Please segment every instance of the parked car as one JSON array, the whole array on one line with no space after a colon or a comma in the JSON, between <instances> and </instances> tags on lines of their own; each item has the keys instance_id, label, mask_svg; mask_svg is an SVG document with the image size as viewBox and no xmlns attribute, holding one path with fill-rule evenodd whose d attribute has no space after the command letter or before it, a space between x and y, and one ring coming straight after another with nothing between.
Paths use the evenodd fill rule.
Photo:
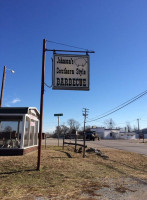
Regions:
<instances>
[{"instance_id":1,"label":"parked car","mask_svg":"<svg viewBox=\"0 0 147 200\"><path fill-rule=\"evenodd\" d=\"M144 134L139 134L139 139L144 139Z\"/></svg>"},{"instance_id":2,"label":"parked car","mask_svg":"<svg viewBox=\"0 0 147 200\"><path fill-rule=\"evenodd\" d=\"M86 132L85 134L86 138L86 140L93 140L94 141L96 137L96 136L95 132L91 131L90 132Z\"/></svg>"}]
</instances>

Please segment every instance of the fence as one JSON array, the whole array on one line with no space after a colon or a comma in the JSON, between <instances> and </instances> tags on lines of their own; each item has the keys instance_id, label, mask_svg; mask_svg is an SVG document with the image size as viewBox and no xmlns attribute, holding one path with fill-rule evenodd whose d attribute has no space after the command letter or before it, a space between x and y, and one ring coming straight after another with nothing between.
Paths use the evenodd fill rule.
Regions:
<instances>
[{"instance_id":1,"label":"fence","mask_svg":"<svg viewBox=\"0 0 147 200\"><path fill-rule=\"evenodd\" d=\"M87 145L85 145L85 136L84 134L83 140L84 144L78 144L77 141L77 135L75 135L75 143L69 142L65 142L65 134L63 137L63 151L64 149L64 145L66 144L70 145L74 145L75 147L74 151L77 152L77 146L83 147L83 158L85 158L85 150L87 147Z\"/></svg>"}]
</instances>

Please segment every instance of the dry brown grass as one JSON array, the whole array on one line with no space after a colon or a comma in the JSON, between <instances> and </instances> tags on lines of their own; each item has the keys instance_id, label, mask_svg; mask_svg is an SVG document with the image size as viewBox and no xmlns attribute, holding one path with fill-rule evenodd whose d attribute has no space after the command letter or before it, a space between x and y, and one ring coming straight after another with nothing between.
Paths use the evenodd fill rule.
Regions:
<instances>
[{"instance_id":1,"label":"dry brown grass","mask_svg":"<svg viewBox=\"0 0 147 200\"><path fill-rule=\"evenodd\" d=\"M32 199L36 199L39 197L43 197L47 199L86 199L90 200L95 199L101 197L102 194L95 192L105 187L109 188L110 186L109 180L113 179L113 183L115 186L116 191L122 193L127 191L126 183L122 183L122 179L128 177L133 179L147 181L147 157L133 153L130 153L117 150L107 149L101 149L102 153L110 157L106 160L100 157L93 153L90 154L86 153L86 157L87 158L83 159L81 154L75 153L72 147L66 147L64 151L59 147L54 147L42 148L41 171L36 171L37 157L37 151L24 156L14 157L0 157L0 199L22 199L26 200Z\"/></svg>"}]
</instances>

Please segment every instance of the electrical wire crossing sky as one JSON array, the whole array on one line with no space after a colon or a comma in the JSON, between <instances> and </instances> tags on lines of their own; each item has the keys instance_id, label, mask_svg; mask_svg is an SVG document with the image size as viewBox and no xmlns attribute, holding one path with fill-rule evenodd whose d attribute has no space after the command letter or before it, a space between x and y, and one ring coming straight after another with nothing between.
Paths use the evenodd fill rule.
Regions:
<instances>
[{"instance_id":1,"label":"electrical wire crossing sky","mask_svg":"<svg viewBox=\"0 0 147 200\"><path fill-rule=\"evenodd\" d=\"M86 126L104 126L103 121L112 118L117 126L124 126L125 122L130 122L132 126L137 126L137 120L133 121L135 119L145 119L140 121L140 128L146 128L147 126L147 97L146 93L141 93L141 91L146 91L147 84L147 80L146 76L147 72L147 58L146 54L147 50L147 25L146 21L147 17L147 0L140 1L136 0L125 1L123 0L101 0L85 1L81 0L75 1L61 0L63 1L39 0L23 1L13 0L9 1L0 1L0 26L1 30L0 35L0 76L2 79L4 66L16 72L13 75L10 71L6 71L5 84L3 99L3 106L8 107L35 107L40 110L41 83L43 38L47 39L46 49L52 49L69 51L73 55L75 50L84 51L95 51L89 55L89 90L82 91L74 90L52 90L52 60L55 54L50 51L46 51L45 69L45 86L44 101L43 124L43 131L51 133L56 130L57 120L54 116L55 113L64 113L60 121L60 125L67 125L68 119L74 119L80 123L80 128L83 128L83 117L82 112L83 108L89 109L88 117L86 120ZM80 55L85 55L85 53L80 53Z\"/></svg>"}]
</instances>

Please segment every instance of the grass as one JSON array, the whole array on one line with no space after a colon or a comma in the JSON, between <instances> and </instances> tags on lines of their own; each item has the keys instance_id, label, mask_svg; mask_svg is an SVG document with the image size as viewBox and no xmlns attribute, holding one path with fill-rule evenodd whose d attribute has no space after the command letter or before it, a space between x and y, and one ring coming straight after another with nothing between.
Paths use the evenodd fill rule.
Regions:
<instances>
[{"instance_id":1,"label":"grass","mask_svg":"<svg viewBox=\"0 0 147 200\"><path fill-rule=\"evenodd\" d=\"M107 160L93 153L86 153L86 158L82 159L82 154L74 153L74 149L71 147L65 147L64 152L60 147L48 146L47 149L42 148L41 166L41 170L36 172L37 158L37 151L23 156L5 157L0 157L0 199L6 200L7 199L12 200L16 199L27 200L34 200L40 197L45 198L42 200L51 199L72 199L91 200L101 196L101 194L96 192L105 187L110 188L110 180L113 180L114 187L117 192L124 193L128 190L125 182L121 180L125 178L131 178L131 180L143 181L147 181L147 157L138 154L126 152L118 150L106 149L101 149L102 153L108 156Z\"/></svg>"}]
</instances>

